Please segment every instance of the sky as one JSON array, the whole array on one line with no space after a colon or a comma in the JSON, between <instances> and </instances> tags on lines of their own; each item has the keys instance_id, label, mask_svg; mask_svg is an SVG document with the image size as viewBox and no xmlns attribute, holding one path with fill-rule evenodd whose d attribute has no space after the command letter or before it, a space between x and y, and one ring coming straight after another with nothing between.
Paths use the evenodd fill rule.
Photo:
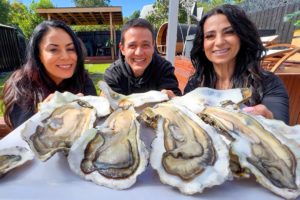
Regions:
<instances>
[{"instance_id":1,"label":"sky","mask_svg":"<svg viewBox=\"0 0 300 200\"><path fill-rule=\"evenodd\" d=\"M143 6L148 4L152 4L156 1L154 0L110 0L110 5L115 6L120 6L122 7L122 11L123 17L127 17L131 15L134 11L139 10L141 10ZM55 7L74 7L74 4L72 0L51 0ZM19 1L27 5L33 0L21 0Z\"/></svg>"}]
</instances>

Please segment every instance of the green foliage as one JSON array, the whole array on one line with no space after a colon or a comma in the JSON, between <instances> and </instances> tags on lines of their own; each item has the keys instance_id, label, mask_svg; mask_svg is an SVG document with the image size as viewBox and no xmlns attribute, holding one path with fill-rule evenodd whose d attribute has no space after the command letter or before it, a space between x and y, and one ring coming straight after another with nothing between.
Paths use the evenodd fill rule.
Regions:
<instances>
[{"instance_id":1,"label":"green foliage","mask_svg":"<svg viewBox=\"0 0 300 200\"><path fill-rule=\"evenodd\" d=\"M8 0L0 0L0 23L3 24L7 24L8 22L8 17L10 5Z\"/></svg>"},{"instance_id":2,"label":"green foliage","mask_svg":"<svg viewBox=\"0 0 300 200\"><path fill-rule=\"evenodd\" d=\"M294 26L298 27L299 29L300 25L300 11L295 11L295 12L288 14L284 16L284 20L285 22L290 21L288 22L293 22Z\"/></svg>"},{"instance_id":3,"label":"green foliage","mask_svg":"<svg viewBox=\"0 0 300 200\"><path fill-rule=\"evenodd\" d=\"M197 7L203 7L203 13L205 13L214 8L223 4L229 3L232 4L240 4L244 2L246 0L211 0L208 2L202 2L202 1L197 3Z\"/></svg>"},{"instance_id":4,"label":"green foliage","mask_svg":"<svg viewBox=\"0 0 300 200\"><path fill-rule=\"evenodd\" d=\"M73 0L73 1L77 8L78 7L96 7L94 6L102 7L109 6L110 4L110 0Z\"/></svg>"},{"instance_id":5,"label":"green foliage","mask_svg":"<svg viewBox=\"0 0 300 200\"><path fill-rule=\"evenodd\" d=\"M10 25L18 26L22 30L24 34L27 39L31 36L33 29L40 23L44 20L36 11L37 8L49 8L54 7L54 6L51 1L52 0L41 0L37 2L32 1L28 7L27 7L22 3L16 0L15 0L10 4L9 19Z\"/></svg>"},{"instance_id":6,"label":"green foliage","mask_svg":"<svg viewBox=\"0 0 300 200\"><path fill-rule=\"evenodd\" d=\"M156 0L156 1L153 5L154 11L149 14L146 18L149 22L153 24L153 26L157 29L164 23L168 21L168 12L169 0ZM179 6L178 21L180 23L186 23L187 21L187 17L186 10L182 7L181 3Z\"/></svg>"},{"instance_id":7,"label":"green foliage","mask_svg":"<svg viewBox=\"0 0 300 200\"><path fill-rule=\"evenodd\" d=\"M135 11L128 17L123 17L123 20L124 24L130 20L133 19L139 18L140 16L140 12L141 11L137 10Z\"/></svg>"}]
</instances>

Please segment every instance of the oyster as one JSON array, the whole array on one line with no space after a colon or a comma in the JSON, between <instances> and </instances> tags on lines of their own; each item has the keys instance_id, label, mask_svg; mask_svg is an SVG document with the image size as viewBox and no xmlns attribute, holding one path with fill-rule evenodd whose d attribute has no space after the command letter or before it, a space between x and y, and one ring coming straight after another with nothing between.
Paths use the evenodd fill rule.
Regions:
<instances>
[{"instance_id":1,"label":"oyster","mask_svg":"<svg viewBox=\"0 0 300 200\"><path fill-rule=\"evenodd\" d=\"M100 185L115 189L126 189L133 185L136 181L136 177L144 171L148 162L148 152L144 144L140 139L140 125L136 119L136 113L133 107L131 105L128 109L120 108L113 112L105 121L101 126L97 126L96 129L91 129L85 134L80 137L73 145L70 150L68 158L69 165L72 171L88 180L90 180Z\"/></svg>"},{"instance_id":2,"label":"oyster","mask_svg":"<svg viewBox=\"0 0 300 200\"><path fill-rule=\"evenodd\" d=\"M157 171L162 182L178 188L182 193L189 194L193 194L197 192L202 192L204 188L221 184L225 181L232 178L229 166L229 153L226 145L214 129L203 122L193 113L181 106L169 103L161 103L152 108L147 108L141 113L140 118L147 124L156 129L157 134L151 145L152 149L150 157L150 162L153 168Z\"/></svg>"},{"instance_id":3,"label":"oyster","mask_svg":"<svg viewBox=\"0 0 300 200\"><path fill-rule=\"evenodd\" d=\"M221 106L227 103L230 104L232 101L232 105L239 105L243 103L249 99L251 97L252 93L250 89L246 88L240 88L224 90L218 90L204 87L200 87L180 97L176 97L169 101L175 104L179 104L184 106L190 110L195 113L199 113L203 108L204 110L204 106Z\"/></svg>"},{"instance_id":4,"label":"oyster","mask_svg":"<svg viewBox=\"0 0 300 200\"><path fill-rule=\"evenodd\" d=\"M12 147L3 149L0 150L0 177L5 175L6 173L15 168L22 165L26 162L33 159L34 157L34 155L29 151L26 148L17 146L16 147Z\"/></svg>"},{"instance_id":5,"label":"oyster","mask_svg":"<svg viewBox=\"0 0 300 200\"><path fill-rule=\"evenodd\" d=\"M88 129L92 128L97 116L102 112L104 115L109 113L109 106L108 101L106 107L102 111L97 110L86 101L82 100L83 99L90 100L87 98L79 97L76 95L67 94L66 96L57 93L53 100L49 103L42 105L38 114L41 116L40 121L32 121L29 119L26 123L24 130L22 130L22 135L25 140L38 158L43 161L49 159L52 155L58 151L63 151L67 152L75 140ZM93 104L97 105L93 97L91 97ZM101 107L105 107L104 103ZM102 96L99 100L101 100Z\"/></svg>"},{"instance_id":6,"label":"oyster","mask_svg":"<svg viewBox=\"0 0 300 200\"><path fill-rule=\"evenodd\" d=\"M235 110L218 107L207 107L198 115L205 121L215 127L229 138L231 138L231 148L233 153L238 156L239 160L241 166L250 170L256 177L258 182L262 185L278 195L288 199L295 198L300 194L299 185L300 187L300 151L299 140L295 139L291 139L293 134L288 133L300 133L300 126L290 127L286 125L282 122L277 120L272 120L266 119L260 116L252 116L239 110ZM290 138L285 136L286 132L290 137Z\"/></svg>"},{"instance_id":7,"label":"oyster","mask_svg":"<svg viewBox=\"0 0 300 200\"><path fill-rule=\"evenodd\" d=\"M152 90L148 92L142 93L136 93L126 96L113 91L107 84L107 83L103 81L99 81L98 85L101 90L110 103L111 107L115 110L120 107L130 107L128 106L132 105L135 107L139 107L145 104L161 102L168 100L169 100L168 96L164 93L159 91Z\"/></svg>"}]
</instances>

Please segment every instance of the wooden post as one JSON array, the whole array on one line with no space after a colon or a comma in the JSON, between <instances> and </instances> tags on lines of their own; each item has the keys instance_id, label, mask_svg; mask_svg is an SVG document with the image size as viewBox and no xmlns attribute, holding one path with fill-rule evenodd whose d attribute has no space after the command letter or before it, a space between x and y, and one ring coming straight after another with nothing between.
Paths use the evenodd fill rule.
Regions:
<instances>
[{"instance_id":1,"label":"wooden post","mask_svg":"<svg viewBox=\"0 0 300 200\"><path fill-rule=\"evenodd\" d=\"M110 11L110 43L113 42L113 44L115 43L115 41L113 37L113 33L112 22L112 14ZM113 45L111 45L111 57L113 61L115 60L114 49L114 45Z\"/></svg>"}]
</instances>

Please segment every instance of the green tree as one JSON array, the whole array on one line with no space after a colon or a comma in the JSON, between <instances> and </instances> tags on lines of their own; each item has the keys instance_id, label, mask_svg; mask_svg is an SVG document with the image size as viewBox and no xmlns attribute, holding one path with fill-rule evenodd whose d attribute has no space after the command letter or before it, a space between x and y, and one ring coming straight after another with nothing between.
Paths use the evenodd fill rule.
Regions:
<instances>
[{"instance_id":1,"label":"green tree","mask_svg":"<svg viewBox=\"0 0 300 200\"><path fill-rule=\"evenodd\" d=\"M37 8L49 8L54 7L54 6L50 0L41 0L37 2L32 1L28 7L27 7L22 3L16 0L15 0L11 3L10 7L9 16L9 21L11 25L18 26L22 31L27 39L31 36L33 29L40 23L44 20L36 11Z\"/></svg>"},{"instance_id":2,"label":"green tree","mask_svg":"<svg viewBox=\"0 0 300 200\"><path fill-rule=\"evenodd\" d=\"M137 10L135 11L128 17L123 17L123 22L125 23L130 20L133 19L139 18L140 16L140 12L141 11Z\"/></svg>"},{"instance_id":3,"label":"green tree","mask_svg":"<svg viewBox=\"0 0 300 200\"><path fill-rule=\"evenodd\" d=\"M284 16L284 21L287 22L293 22L293 23L295 27L300 28L300 11L295 11L295 12L288 14Z\"/></svg>"},{"instance_id":4,"label":"green tree","mask_svg":"<svg viewBox=\"0 0 300 200\"><path fill-rule=\"evenodd\" d=\"M97 6L102 7L109 6L110 4L110 0L73 0L73 1L77 8L78 7L92 7Z\"/></svg>"},{"instance_id":5,"label":"green tree","mask_svg":"<svg viewBox=\"0 0 300 200\"><path fill-rule=\"evenodd\" d=\"M156 0L156 1L153 5L154 10L149 14L146 18L149 22L153 24L153 26L157 29L164 23L168 21L168 16L169 0ZM180 3L179 5L178 22L181 23L186 23L187 21L187 14L185 9Z\"/></svg>"},{"instance_id":6,"label":"green tree","mask_svg":"<svg viewBox=\"0 0 300 200\"><path fill-rule=\"evenodd\" d=\"M226 3L235 4L240 4L244 2L244 0L211 0L207 2L199 2L197 3L197 7L203 7L203 13L205 13L212 9L213 8L221 5Z\"/></svg>"},{"instance_id":7,"label":"green tree","mask_svg":"<svg viewBox=\"0 0 300 200\"><path fill-rule=\"evenodd\" d=\"M7 24L8 20L9 11L10 7L9 1L7 0L0 0L0 23L3 24Z\"/></svg>"}]
</instances>

